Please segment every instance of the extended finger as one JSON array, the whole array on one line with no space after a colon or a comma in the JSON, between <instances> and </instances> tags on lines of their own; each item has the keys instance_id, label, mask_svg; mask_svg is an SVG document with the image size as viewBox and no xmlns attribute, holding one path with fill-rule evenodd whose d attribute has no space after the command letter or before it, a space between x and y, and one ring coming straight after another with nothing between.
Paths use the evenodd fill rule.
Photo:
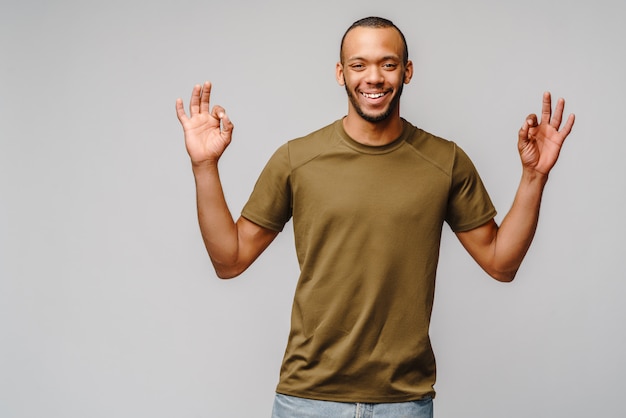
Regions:
<instances>
[{"instance_id":1,"label":"extended finger","mask_svg":"<svg viewBox=\"0 0 626 418\"><path fill-rule=\"evenodd\" d=\"M176 101L176 110L177 116L180 122L183 123L187 120L187 116L185 112L182 99L178 98Z\"/></svg>"},{"instance_id":2,"label":"extended finger","mask_svg":"<svg viewBox=\"0 0 626 418\"><path fill-rule=\"evenodd\" d=\"M555 107L555 110L551 120L550 121L550 125L556 129L558 130L562 121L562 119L564 108L565 102L563 98L559 98Z\"/></svg>"},{"instance_id":3,"label":"extended finger","mask_svg":"<svg viewBox=\"0 0 626 418\"><path fill-rule=\"evenodd\" d=\"M202 87L200 94L200 113L208 113L209 111L209 105L211 89L212 86L210 82L206 81Z\"/></svg>"},{"instance_id":4,"label":"extended finger","mask_svg":"<svg viewBox=\"0 0 626 418\"><path fill-rule=\"evenodd\" d=\"M550 123L551 117L551 96L550 92L545 92L543 95L542 108L541 119L541 123Z\"/></svg>"},{"instance_id":5,"label":"extended finger","mask_svg":"<svg viewBox=\"0 0 626 418\"><path fill-rule=\"evenodd\" d=\"M560 132L560 133L564 134L563 135L564 140L570 133L574 124L575 120L575 116L574 114L570 114L565 124Z\"/></svg>"},{"instance_id":6,"label":"extended finger","mask_svg":"<svg viewBox=\"0 0 626 418\"><path fill-rule=\"evenodd\" d=\"M192 91L190 102L190 115L193 116L199 113L200 111L200 102L201 86L199 85L195 85Z\"/></svg>"}]
</instances>

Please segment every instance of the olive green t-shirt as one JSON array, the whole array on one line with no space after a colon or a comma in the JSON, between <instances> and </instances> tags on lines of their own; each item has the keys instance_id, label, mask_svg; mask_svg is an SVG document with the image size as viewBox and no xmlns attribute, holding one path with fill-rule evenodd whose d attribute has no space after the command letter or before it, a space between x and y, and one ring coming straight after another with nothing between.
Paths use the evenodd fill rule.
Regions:
<instances>
[{"instance_id":1,"label":"olive green t-shirt","mask_svg":"<svg viewBox=\"0 0 626 418\"><path fill-rule=\"evenodd\" d=\"M301 272L294 297L290 333L277 388L278 393L307 398L345 402L403 402L434 395L435 363L428 332L433 300L442 226L445 221L455 231L464 231L480 226L495 216L495 210L474 166L462 150L452 142L434 136L404 121L403 134L391 144L377 147L360 144L348 137L340 120L307 136L289 142L278 149L266 165L241 215L261 226L280 232L292 216L296 251Z\"/></svg>"}]
</instances>

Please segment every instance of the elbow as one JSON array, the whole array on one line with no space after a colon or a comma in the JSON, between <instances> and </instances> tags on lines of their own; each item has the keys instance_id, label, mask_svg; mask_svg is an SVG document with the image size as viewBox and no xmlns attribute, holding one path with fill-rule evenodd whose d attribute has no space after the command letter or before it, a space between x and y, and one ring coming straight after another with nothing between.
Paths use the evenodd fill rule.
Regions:
<instances>
[{"instance_id":1,"label":"elbow","mask_svg":"<svg viewBox=\"0 0 626 418\"><path fill-rule=\"evenodd\" d=\"M237 265L227 265L218 263L212 260L214 269L216 274L219 279L226 280L234 278L238 276L246 269L241 267Z\"/></svg>"},{"instance_id":2,"label":"elbow","mask_svg":"<svg viewBox=\"0 0 626 418\"><path fill-rule=\"evenodd\" d=\"M215 254L211 254L209 251L208 255L217 277L225 280L234 278L240 275L244 271L246 270L247 266L242 265L235 257L231 258L222 257Z\"/></svg>"},{"instance_id":3,"label":"elbow","mask_svg":"<svg viewBox=\"0 0 626 418\"><path fill-rule=\"evenodd\" d=\"M490 277L500 282L507 283L509 283L513 281L517 273L517 269L513 270L505 270L487 271Z\"/></svg>"},{"instance_id":4,"label":"elbow","mask_svg":"<svg viewBox=\"0 0 626 418\"><path fill-rule=\"evenodd\" d=\"M224 280L226 280L234 278L240 275L241 273L242 272L233 269L229 269L219 268L215 267L215 272L218 278Z\"/></svg>"},{"instance_id":5,"label":"elbow","mask_svg":"<svg viewBox=\"0 0 626 418\"><path fill-rule=\"evenodd\" d=\"M482 264L483 269L489 276L497 281L505 283L509 283L514 280L521 265L521 260L502 260L495 257L490 262Z\"/></svg>"},{"instance_id":6,"label":"elbow","mask_svg":"<svg viewBox=\"0 0 626 418\"><path fill-rule=\"evenodd\" d=\"M240 274L234 273L235 274L232 273L223 271L216 269L215 271L218 278L224 280L228 280L236 277Z\"/></svg>"},{"instance_id":7,"label":"elbow","mask_svg":"<svg viewBox=\"0 0 626 418\"><path fill-rule=\"evenodd\" d=\"M507 274L503 274L491 275L491 277L500 282L505 283L509 283L513 281L515 277L515 273L505 273Z\"/></svg>"}]
</instances>

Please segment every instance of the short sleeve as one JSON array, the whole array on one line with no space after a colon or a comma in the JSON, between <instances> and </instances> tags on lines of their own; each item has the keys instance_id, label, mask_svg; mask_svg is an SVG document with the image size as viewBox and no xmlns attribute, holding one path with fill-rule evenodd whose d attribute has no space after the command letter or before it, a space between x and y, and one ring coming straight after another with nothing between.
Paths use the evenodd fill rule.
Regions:
<instances>
[{"instance_id":1,"label":"short sleeve","mask_svg":"<svg viewBox=\"0 0 626 418\"><path fill-rule=\"evenodd\" d=\"M454 232L461 232L473 229L482 225L491 219L496 215L496 211L480 177L475 167L469 158L462 149L455 145L455 153L452 171L451 187L446 216L446 221Z\"/></svg>"},{"instance_id":2,"label":"short sleeve","mask_svg":"<svg viewBox=\"0 0 626 418\"><path fill-rule=\"evenodd\" d=\"M260 226L276 231L281 231L292 216L292 203L290 181L291 170L289 160L289 153L287 143L278 149L270 159L263 170L256 183L249 199L242 210L241 215L245 218Z\"/></svg>"}]
</instances>

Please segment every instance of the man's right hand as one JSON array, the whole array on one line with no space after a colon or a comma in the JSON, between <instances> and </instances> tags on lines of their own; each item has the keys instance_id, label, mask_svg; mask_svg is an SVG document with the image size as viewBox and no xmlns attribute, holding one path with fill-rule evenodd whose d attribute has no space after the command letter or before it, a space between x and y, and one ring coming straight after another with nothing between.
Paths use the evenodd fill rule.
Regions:
<instances>
[{"instance_id":1,"label":"man's right hand","mask_svg":"<svg viewBox=\"0 0 626 418\"><path fill-rule=\"evenodd\" d=\"M190 102L190 117L185 112L182 99L177 99L176 104L177 116L184 130L185 144L193 165L200 166L206 164L216 164L232 139L232 132L234 127L222 106L215 106L209 113L209 104L211 88L211 83L207 81L203 86L198 85L194 86Z\"/></svg>"}]
</instances>

